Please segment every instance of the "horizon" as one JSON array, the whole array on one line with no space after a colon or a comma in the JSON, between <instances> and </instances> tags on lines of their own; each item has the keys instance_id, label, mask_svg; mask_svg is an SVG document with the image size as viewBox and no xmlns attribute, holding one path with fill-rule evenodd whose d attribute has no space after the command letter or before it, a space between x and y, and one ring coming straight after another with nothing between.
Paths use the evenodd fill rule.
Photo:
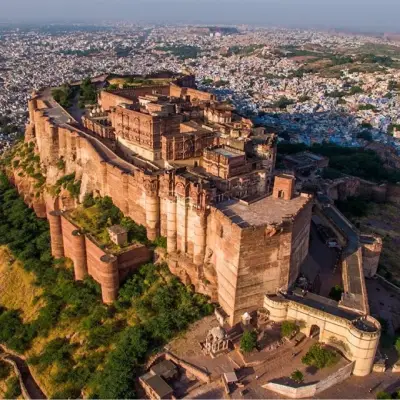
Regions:
<instances>
[{"instance_id":1,"label":"horizon","mask_svg":"<svg viewBox=\"0 0 400 400\"><path fill-rule=\"evenodd\" d=\"M0 23L16 25L36 24L72 24L77 23L96 24L106 22L127 22L139 24L176 25L186 24L191 25L246 25L264 27L273 27L328 30L333 29L362 33L396 33L400 31L396 16L400 14L400 2L395 0L383 0L378 3L368 0L296 0L166 0L135 0L134 4L128 0L114 0L112 4L104 0L86 0L83 4L78 0L35 0L15 0L11 3L4 4L5 0L0 0Z\"/></svg>"}]
</instances>

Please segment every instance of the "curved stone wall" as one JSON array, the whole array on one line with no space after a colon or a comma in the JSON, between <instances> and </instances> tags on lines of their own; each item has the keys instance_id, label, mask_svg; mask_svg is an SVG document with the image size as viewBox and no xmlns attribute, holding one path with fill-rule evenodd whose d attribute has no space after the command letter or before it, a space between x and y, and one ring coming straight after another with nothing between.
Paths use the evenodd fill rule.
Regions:
<instances>
[{"instance_id":1,"label":"curved stone wall","mask_svg":"<svg viewBox=\"0 0 400 400\"><path fill-rule=\"evenodd\" d=\"M355 320L353 321L329 313L291 300L281 299L277 300L269 296L265 296L264 303L264 308L269 311L271 320L277 322L281 322L285 320L300 321L304 324L302 331L310 336L312 326L315 325L319 327L320 331L320 341L327 343L339 348L350 360L355 361L354 366L353 374L359 376L364 376L369 374L372 370L373 365L376 352L379 342L381 328L379 322L370 316L364 317L359 317L355 316Z\"/></svg>"}]
</instances>

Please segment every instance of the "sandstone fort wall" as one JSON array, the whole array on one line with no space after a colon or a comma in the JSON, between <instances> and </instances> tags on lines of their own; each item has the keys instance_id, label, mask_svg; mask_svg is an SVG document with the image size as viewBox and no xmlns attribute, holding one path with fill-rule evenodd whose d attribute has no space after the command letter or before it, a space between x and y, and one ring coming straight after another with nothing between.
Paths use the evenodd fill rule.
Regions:
<instances>
[{"instance_id":1,"label":"sandstone fort wall","mask_svg":"<svg viewBox=\"0 0 400 400\"><path fill-rule=\"evenodd\" d=\"M229 316L229 323L233 324L239 321L242 312L261 307L263 303L262 294L275 292L277 288L284 287L294 279L294 274L288 276L293 262L296 270L308 250L308 229L311 213L308 206L296 216L292 216L272 234L265 231L267 227L244 229L234 223L218 209L209 205L210 190L173 173L150 174L121 159L97 139L66 123L58 126L46 116L44 112L35 108L31 99L30 108L34 114L31 119L41 161L47 172L47 184L54 185L58 179L66 174L75 173L76 179L81 181L81 202L85 193L92 192L97 195L111 197L114 203L126 215L146 227L149 240L154 240L161 234L167 237L168 256L167 260L172 271L182 278L185 283L193 284L199 292L207 294L215 301L219 301ZM103 299L108 302L114 300L119 283L132 269L127 258L121 259L110 257L85 237L85 250L75 251L71 248L83 242L79 235L72 236L72 228L66 230L66 243L64 248L61 219L50 213L56 208L54 204L48 204L47 213L51 227L53 255L64 258L65 252L76 259L86 251L86 272L102 285ZM83 263L76 273L77 280L86 273ZM56 166L59 159L64 160L65 168L61 171ZM136 254L138 260L144 260L147 254ZM62 201L59 207L63 210L66 206ZM188 89L188 93L198 93Z\"/></svg>"}]
</instances>

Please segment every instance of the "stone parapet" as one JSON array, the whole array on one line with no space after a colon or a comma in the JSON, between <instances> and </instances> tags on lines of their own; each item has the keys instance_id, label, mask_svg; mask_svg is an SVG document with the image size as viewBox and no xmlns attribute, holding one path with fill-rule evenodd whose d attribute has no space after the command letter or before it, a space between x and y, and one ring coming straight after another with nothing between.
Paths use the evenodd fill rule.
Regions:
<instances>
[{"instance_id":1,"label":"stone parapet","mask_svg":"<svg viewBox=\"0 0 400 400\"><path fill-rule=\"evenodd\" d=\"M370 316L361 317L355 314L344 313L338 309L331 312L324 306L317 308L292 300L277 296L265 296L264 301L264 307L269 313L270 320L277 322L282 322L286 320L301 322L303 326L301 330L310 335L312 326L318 326L320 330L320 341L328 343L333 346L338 348L351 360L355 362L354 365L353 374L359 376L364 376L369 374L372 370L376 352L378 347L381 330L381 326L377 320Z\"/></svg>"}]
</instances>

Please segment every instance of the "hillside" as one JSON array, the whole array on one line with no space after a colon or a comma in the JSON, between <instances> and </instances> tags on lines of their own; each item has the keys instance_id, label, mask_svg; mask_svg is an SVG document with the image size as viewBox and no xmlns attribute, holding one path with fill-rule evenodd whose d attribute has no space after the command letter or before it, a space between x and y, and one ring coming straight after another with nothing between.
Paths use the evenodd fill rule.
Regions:
<instances>
[{"instance_id":1,"label":"hillside","mask_svg":"<svg viewBox=\"0 0 400 400\"><path fill-rule=\"evenodd\" d=\"M26 357L34 378L48 396L59 398L75 398L79 396L109 398L135 398L135 379L141 372L141 366L149 355L199 318L210 313L213 307L204 296L194 293L190 287L185 286L162 265L146 264L122 286L118 299L111 307L101 304L99 286L91 279L81 282L74 282L71 266L68 260L53 260L50 253L49 229L47 221L37 219L33 211L26 206L4 175L0 175L0 288L0 342L12 350Z\"/></svg>"}]
</instances>

